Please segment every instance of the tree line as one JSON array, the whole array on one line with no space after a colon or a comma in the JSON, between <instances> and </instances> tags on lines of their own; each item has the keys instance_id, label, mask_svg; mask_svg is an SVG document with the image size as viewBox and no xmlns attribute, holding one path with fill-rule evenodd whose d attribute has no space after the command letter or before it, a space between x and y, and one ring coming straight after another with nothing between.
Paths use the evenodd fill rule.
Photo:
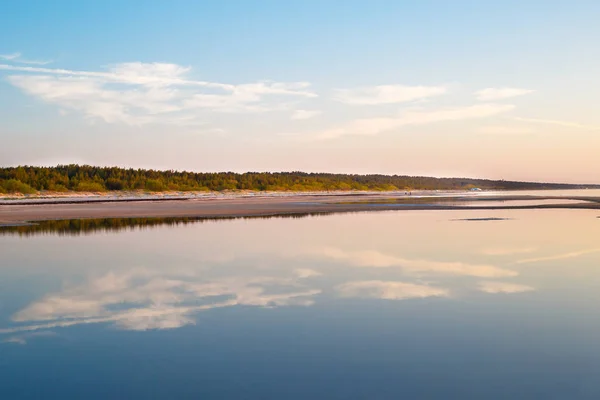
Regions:
<instances>
[{"instance_id":1,"label":"tree line","mask_svg":"<svg viewBox=\"0 0 600 400\"><path fill-rule=\"evenodd\" d=\"M63 192L75 191L80 192L128 191L141 190L153 192L174 191L238 191L242 190L261 191L339 191L362 190L378 191L413 190L457 190L474 188L504 190L561 189L591 187L600 189L600 185L579 185L462 178L442 178L415 176L370 174L366 175L295 172L258 172L236 173L231 172L203 173L185 171L141 169L79 165L72 164L48 167L25 166L0 168L0 193L16 193L31 194L44 191Z\"/></svg>"}]
</instances>

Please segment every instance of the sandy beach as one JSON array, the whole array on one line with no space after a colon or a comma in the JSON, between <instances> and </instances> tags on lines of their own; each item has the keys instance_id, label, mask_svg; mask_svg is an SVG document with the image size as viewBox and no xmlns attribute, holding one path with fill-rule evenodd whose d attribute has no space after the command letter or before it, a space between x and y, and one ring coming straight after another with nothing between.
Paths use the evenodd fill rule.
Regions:
<instances>
[{"instance_id":1,"label":"sandy beach","mask_svg":"<svg viewBox=\"0 0 600 400\"><path fill-rule=\"evenodd\" d=\"M395 210L480 210L553 208L558 209L600 209L600 197L562 196L533 196L513 194L508 195L476 196L463 195L421 196L407 196L403 194L355 194L344 194L234 197L215 198L169 199L148 198L144 199L78 199L72 203L64 199L60 202L51 200L36 204L27 204L20 201L4 201L0 206L0 226L4 226L50 220L97 218L177 217L223 217L285 215L293 214L349 212Z\"/></svg>"}]
</instances>

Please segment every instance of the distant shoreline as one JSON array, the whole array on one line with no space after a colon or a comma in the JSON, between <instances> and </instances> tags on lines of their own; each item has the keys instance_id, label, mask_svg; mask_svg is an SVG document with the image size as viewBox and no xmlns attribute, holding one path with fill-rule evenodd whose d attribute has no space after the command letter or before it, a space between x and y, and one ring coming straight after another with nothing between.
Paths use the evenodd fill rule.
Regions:
<instances>
[{"instance_id":1,"label":"distant shoreline","mask_svg":"<svg viewBox=\"0 0 600 400\"><path fill-rule=\"evenodd\" d=\"M213 192L154 192L132 191L92 192L45 193L37 195L0 195L0 205L23 204L63 204L86 203L125 202L166 201L181 200L206 200L260 198L320 197L371 196L391 196L395 197L402 196L448 196L467 195L471 193L464 190L429 190L407 191L343 191L303 191L299 192L289 191L235 191Z\"/></svg>"},{"instance_id":2,"label":"distant shoreline","mask_svg":"<svg viewBox=\"0 0 600 400\"><path fill-rule=\"evenodd\" d=\"M600 209L600 196L541 196L521 195L510 192L502 194L470 194L463 192L436 192L420 191L411 196L400 193L385 192L381 193L322 193L261 196L230 196L195 198L139 198L116 199L98 198L92 199L86 198L76 201L48 201L36 204L17 201L0 203L0 226L19 225L51 220L102 218L128 218L183 217L206 218L266 216L321 213L403 210L476 210L529 209ZM552 200L556 202L552 204L544 203ZM522 202L511 206L510 202Z\"/></svg>"},{"instance_id":3,"label":"distant shoreline","mask_svg":"<svg viewBox=\"0 0 600 400\"><path fill-rule=\"evenodd\" d=\"M363 191L458 190L541 190L600 189L600 184L583 184L495 180L479 178L453 177L413 176L408 175L360 174L290 171L270 172L205 172L141 169L70 164L45 167L35 166L0 167L0 193L20 193L33 195L41 192L68 193L102 192L114 194L123 191L166 192L170 191L193 192L227 192L231 191L284 192Z\"/></svg>"},{"instance_id":4,"label":"distant shoreline","mask_svg":"<svg viewBox=\"0 0 600 400\"><path fill-rule=\"evenodd\" d=\"M413 190L395 190L391 191L377 190L342 190L320 191L257 191L247 190L225 191L169 191L159 192L137 191L71 192L57 192L47 191L34 194L0 194L0 205L21 204L93 203L111 202L165 201L199 199L209 200L216 199L267 198L309 197L314 196L322 197L365 196L390 196L394 197L411 196L425 196L438 197L479 195L480 196L494 195L500 193L549 192L558 190L563 191L581 191L587 189L575 188L568 189L524 189L508 190L504 189L475 191L462 189L450 190L433 190L429 189Z\"/></svg>"}]
</instances>

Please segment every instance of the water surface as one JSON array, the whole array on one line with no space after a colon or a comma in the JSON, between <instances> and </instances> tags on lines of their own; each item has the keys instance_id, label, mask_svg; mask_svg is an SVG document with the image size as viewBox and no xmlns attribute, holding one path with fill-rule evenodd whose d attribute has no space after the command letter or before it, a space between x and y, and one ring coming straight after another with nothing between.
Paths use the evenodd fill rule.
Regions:
<instances>
[{"instance_id":1,"label":"water surface","mask_svg":"<svg viewBox=\"0 0 600 400\"><path fill-rule=\"evenodd\" d=\"M596 210L463 210L459 211L387 211L287 218L254 218L217 220L165 219L67 221L1 230L0 242L0 398L92 398L345 399L451 398L600 399L600 323L597 317L600 301L600 221Z\"/></svg>"}]
</instances>

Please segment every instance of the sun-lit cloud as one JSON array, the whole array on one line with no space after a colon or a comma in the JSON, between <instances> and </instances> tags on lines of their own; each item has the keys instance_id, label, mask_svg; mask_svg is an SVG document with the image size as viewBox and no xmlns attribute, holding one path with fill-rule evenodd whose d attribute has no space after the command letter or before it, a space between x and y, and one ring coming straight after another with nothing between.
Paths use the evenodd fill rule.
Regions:
<instances>
[{"instance_id":1,"label":"sun-lit cloud","mask_svg":"<svg viewBox=\"0 0 600 400\"><path fill-rule=\"evenodd\" d=\"M512 104L479 104L470 106L454 108L445 108L426 110L412 110L406 111L397 116L389 117L357 119L347 124L320 132L317 137L321 139L329 139L336 138L347 135L376 135L388 131L408 126L414 126L431 124L435 123L486 118L508 112L515 108Z\"/></svg>"},{"instance_id":2,"label":"sun-lit cloud","mask_svg":"<svg viewBox=\"0 0 600 400\"><path fill-rule=\"evenodd\" d=\"M62 117L81 116L91 122L101 121L106 123L139 126L158 124L197 128L201 125L206 133L225 128L218 114L231 113L243 115L284 111L292 121L314 119L324 113L313 100L319 96L306 81L281 82L262 80L253 82L231 83L197 79L191 66L157 62L126 62L109 65L97 70L82 70L43 67L44 62L28 62L35 65L25 65L20 53L0 55L6 62L0 64L0 70L10 84L36 99L55 106ZM321 126L308 134L294 133L287 135L306 141L333 139L353 135L371 136L408 127L488 118L513 111L514 105L489 102L455 107L431 105L427 107L409 108L390 114L389 105L430 100L450 93L447 85L418 85L385 84L334 90L331 99L348 107L362 106L363 110L374 110L378 106L388 106L386 114L352 119L330 126ZM487 101L500 100L533 92L528 89L504 88L487 88L475 93L478 99ZM522 134L532 132L530 127L484 126L477 131L482 134L495 135Z\"/></svg>"},{"instance_id":3,"label":"sun-lit cloud","mask_svg":"<svg viewBox=\"0 0 600 400\"><path fill-rule=\"evenodd\" d=\"M491 294L501 294L521 293L525 292L534 291L535 288L526 285L504 282L486 281L488 282L479 282L478 289L483 292Z\"/></svg>"},{"instance_id":4,"label":"sun-lit cloud","mask_svg":"<svg viewBox=\"0 0 600 400\"><path fill-rule=\"evenodd\" d=\"M481 101L495 101L510 98L521 96L533 93L535 91L533 90L517 88L487 88L478 91L474 93L477 99Z\"/></svg>"},{"instance_id":5,"label":"sun-lit cloud","mask_svg":"<svg viewBox=\"0 0 600 400\"><path fill-rule=\"evenodd\" d=\"M424 273L448 275L457 275L489 278L504 277L512 277L518 275L516 271L500 268L492 265L480 264L471 264L457 261L455 262L412 259L408 259L384 253L378 251L368 250L347 251L336 248L325 248L313 252L317 255L358 267L375 268L387 268L394 267L399 268L409 273Z\"/></svg>"},{"instance_id":6,"label":"sun-lit cloud","mask_svg":"<svg viewBox=\"0 0 600 400\"><path fill-rule=\"evenodd\" d=\"M350 89L339 89L334 91L333 99L339 102L352 105L374 105L409 102L442 95L447 93L448 89L443 86L416 86L394 85L381 85L377 86Z\"/></svg>"},{"instance_id":7,"label":"sun-lit cloud","mask_svg":"<svg viewBox=\"0 0 600 400\"><path fill-rule=\"evenodd\" d=\"M191 68L175 64L130 62L110 66L107 71L81 71L0 64L0 70L22 72L7 77L8 82L42 101L58 106L62 110L70 110L78 112L92 120L98 119L110 123L120 123L132 125L155 123L187 125L201 122L209 112L241 113L267 112L287 109L284 99L289 97L310 98L318 96L309 90L310 84L306 82L279 82L265 81L237 84L204 81L189 79Z\"/></svg>"},{"instance_id":8,"label":"sun-lit cloud","mask_svg":"<svg viewBox=\"0 0 600 400\"><path fill-rule=\"evenodd\" d=\"M582 124L574 122L555 120L541 119L531 118L515 117L514 119L518 121L533 123L559 126L567 128L573 128L583 130L595 131L600 130L600 126L595 126Z\"/></svg>"},{"instance_id":9,"label":"sun-lit cloud","mask_svg":"<svg viewBox=\"0 0 600 400\"><path fill-rule=\"evenodd\" d=\"M295 110L292 114L290 118L293 120L302 120L309 119L313 118L322 114L322 112L318 110L306 110L298 109L300 110Z\"/></svg>"},{"instance_id":10,"label":"sun-lit cloud","mask_svg":"<svg viewBox=\"0 0 600 400\"><path fill-rule=\"evenodd\" d=\"M450 292L446 289L424 285L395 281L388 281L372 280L370 281L358 281L345 283L337 286L336 289L339 296L344 297L371 298L375 298L391 300L398 300L433 297L448 297Z\"/></svg>"}]
</instances>

